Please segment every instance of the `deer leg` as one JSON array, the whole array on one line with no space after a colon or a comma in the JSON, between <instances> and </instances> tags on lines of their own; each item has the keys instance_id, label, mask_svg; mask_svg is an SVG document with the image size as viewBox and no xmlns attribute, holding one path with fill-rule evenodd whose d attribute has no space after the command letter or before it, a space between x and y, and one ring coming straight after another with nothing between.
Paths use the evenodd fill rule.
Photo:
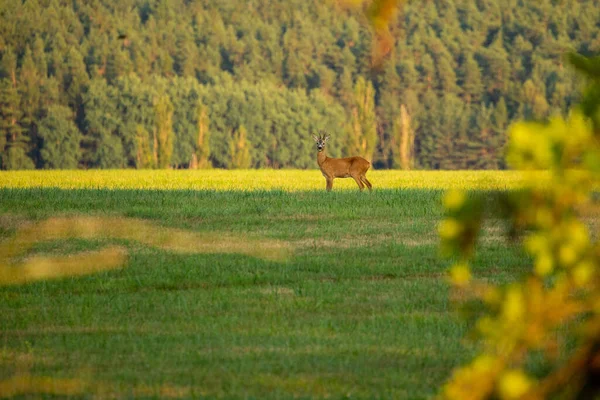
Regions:
<instances>
[{"instance_id":1,"label":"deer leg","mask_svg":"<svg viewBox=\"0 0 600 400\"><path fill-rule=\"evenodd\" d=\"M363 175L360 177L362 182L368 187L369 191L373 190L372 189L372 185L367 179L365 175Z\"/></svg>"},{"instance_id":2,"label":"deer leg","mask_svg":"<svg viewBox=\"0 0 600 400\"><path fill-rule=\"evenodd\" d=\"M352 176L354 180L355 180L359 187L359 190L362 191L363 191L364 187L364 185L361 180L360 177L354 176Z\"/></svg>"},{"instance_id":3,"label":"deer leg","mask_svg":"<svg viewBox=\"0 0 600 400\"><path fill-rule=\"evenodd\" d=\"M333 178L326 178L327 183L326 185L326 189L328 192L332 190L333 182Z\"/></svg>"}]
</instances>

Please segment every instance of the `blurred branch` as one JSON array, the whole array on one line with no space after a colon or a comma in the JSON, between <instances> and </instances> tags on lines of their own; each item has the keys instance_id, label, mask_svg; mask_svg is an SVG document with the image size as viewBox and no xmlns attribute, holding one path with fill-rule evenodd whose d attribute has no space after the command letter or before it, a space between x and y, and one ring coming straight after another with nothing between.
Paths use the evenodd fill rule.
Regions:
<instances>
[{"instance_id":1,"label":"blurred branch","mask_svg":"<svg viewBox=\"0 0 600 400\"><path fill-rule=\"evenodd\" d=\"M443 389L441 397L449 399L538 399L555 397L579 399L595 398L600 392L600 248L597 237L581 213L587 206L597 204L596 192L600 181L600 145L598 138L600 107L600 57L590 58L579 55L570 55L575 67L590 79L581 105L572 112L568 119L554 118L547 123L521 122L511 126L507 162L512 168L525 171L549 171L550 179L542 185L533 180L523 190L500 196L497 200L499 215L509 222L533 262L526 275L507 285L481 283L471 276L470 265L482 223L482 197L455 191L447 193L444 202L447 218L439 225L444 253L461 259L450 270L450 279L454 286L456 298L469 300L478 299L482 305L474 329L482 346L480 354L469 364L457 369ZM528 368L528 360L534 352L539 352L550 367L545 374L535 376ZM576 339L576 348L566 346L567 339Z\"/></svg>"},{"instance_id":2,"label":"blurred branch","mask_svg":"<svg viewBox=\"0 0 600 400\"><path fill-rule=\"evenodd\" d=\"M372 49L372 67L379 67L383 62L385 58L391 51L394 45L394 39L390 27L396 18L406 0L335 0L337 4L345 8L357 10L361 11L370 27L374 30L375 40Z\"/></svg>"}]
</instances>

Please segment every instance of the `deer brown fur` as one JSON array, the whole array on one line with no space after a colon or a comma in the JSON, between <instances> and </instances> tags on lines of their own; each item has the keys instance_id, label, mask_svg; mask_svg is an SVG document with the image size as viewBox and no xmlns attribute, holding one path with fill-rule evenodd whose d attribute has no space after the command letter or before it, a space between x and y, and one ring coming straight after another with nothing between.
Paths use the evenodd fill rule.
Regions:
<instances>
[{"instance_id":1,"label":"deer brown fur","mask_svg":"<svg viewBox=\"0 0 600 400\"><path fill-rule=\"evenodd\" d=\"M331 191L333 186L333 180L336 178L347 178L351 177L355 180L361 192L366 185L370 191L373 187L366 177L366 172L371 166L370 162L363 158L358 156L343 158L333 158L327 157L325 150L325 145L331 136L322 133L318 136L312 135L317 145L317 161L320 169L327 182L326 187L326 191Z\"/></svg>"}]
</instances>

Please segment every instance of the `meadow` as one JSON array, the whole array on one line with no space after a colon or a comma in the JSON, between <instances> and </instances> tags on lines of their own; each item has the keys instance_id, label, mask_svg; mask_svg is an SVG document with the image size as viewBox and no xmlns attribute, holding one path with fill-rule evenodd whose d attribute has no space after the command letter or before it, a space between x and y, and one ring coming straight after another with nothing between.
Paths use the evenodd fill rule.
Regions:
<instances>
[{"instance_id":1,"label":"meadow","mask_svg":"<svg viewBox=\"0 0 600 400\"><path fill-rule=\"evenodd\" d=\"M458 187L489 191L519 188L524 178L516 172L426 172L372 171L368 175L376 190L359 194L352 179L336 180L333 193L324 192L325 182L319 171L126 171L54 171L0 172L0 244L9 242L19 231L51 218L95 217L151 223L171 236L187 232L200 242L217 243L188 252L131 237L65 238L38 242L19 258L92 252L108 244L126 247L128 254L124 268L84 276L0 287L0 394L25 392L33 387L99 398L191 398L431 398L456 366L468 360L475 349L464 338L469 328L453 307L446 278L447 261L439 259L436 227L442 215L443 188ZM485 226L473 272L491 281L509 281L528 268L519 249L503 240L501 223L493 220ZM239 242L272 243L272 247L246 252ZM280 257L270 257L269 249L285 250Z\"/></svg>"},{"instance_id":2,"label":"meadow","mask_svg":"<svg viewBox=\"0 0 600 400\"><path fill-rule=\"evenodd\" d=\"M39 170L6 172L0 170L0 188L51 188L74 189L134 189L244 191L268 190L301 191L320 190L325 188L325 181L319 170L227 170L216 169L212 170L95 170L47 171ZM389 170L370 170L367 175L374 185L375 189L434 189L467 188L477 190L500 190L520 188L528 178L543 182L548 178L547 173L539 172L528 176L519 171L411 171ZM350 179L335 179L334 189L357 189L356 183Z\"/></svg>"}]
</instances>

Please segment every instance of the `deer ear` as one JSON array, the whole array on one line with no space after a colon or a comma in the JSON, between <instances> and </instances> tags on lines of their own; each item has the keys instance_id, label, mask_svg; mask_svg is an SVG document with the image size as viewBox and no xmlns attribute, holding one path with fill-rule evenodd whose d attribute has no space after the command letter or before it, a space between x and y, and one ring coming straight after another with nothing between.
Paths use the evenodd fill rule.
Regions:
<instances>
[{"instance_id":1,"label":"deer ear","mask_svg":"<svg viewBox=\"0 0 600 400\"><path fill-rule=\"evenodd\" d=\"M327 134L324 139L326 143L330 138L330 135L328 134Z\"/></svg>"},{"instance_id":2,"label":"deer ear","mask_svg":"<svg viewBox=\"0 0 600 400\"><path fill-rule=\"evenodd\" d=\"M318 142L319 139L316 135L312 134L312 138L313 138L315 142Z\"/></svg>"}]
</instances>

